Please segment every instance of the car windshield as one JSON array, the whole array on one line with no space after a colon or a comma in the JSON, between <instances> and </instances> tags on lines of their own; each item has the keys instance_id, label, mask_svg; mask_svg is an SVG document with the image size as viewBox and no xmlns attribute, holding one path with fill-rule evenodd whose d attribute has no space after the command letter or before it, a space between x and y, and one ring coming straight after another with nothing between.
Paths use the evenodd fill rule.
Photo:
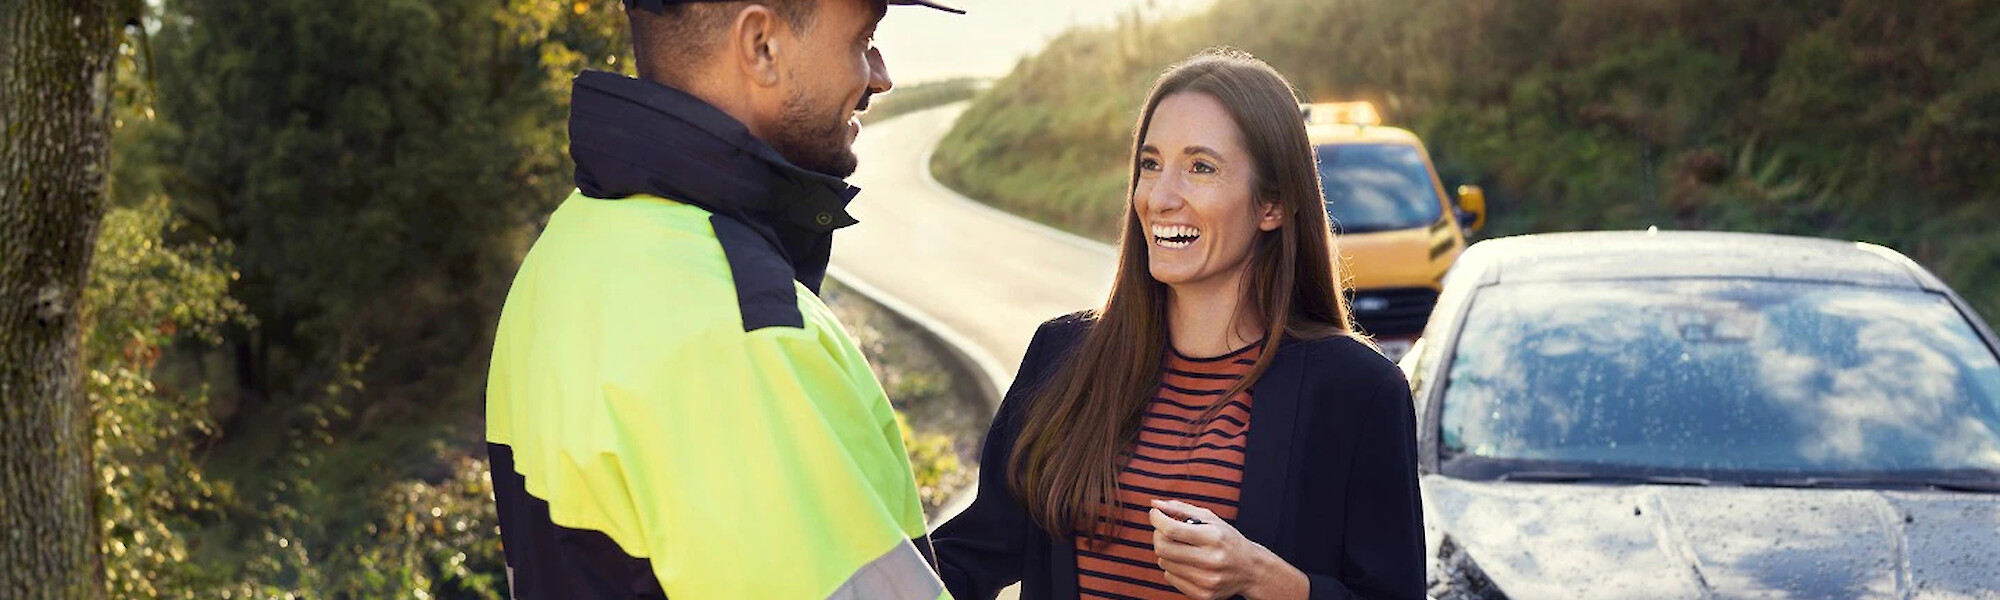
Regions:
<instances>
[{"instance_id":1,"label":"car windshield","mask_svg":"<svg viewBox=\"0 0 2000 600\"><path fill-rule=\"evenodd\" d=\"M1320 175L1330 216L1339 230L1348 233L1394 230L1425 226L1438 221L1441 213L1441 202L1427 166L1417 147L1405 144L1330 144L1317 147Z\"/></svg>"},{"instance_id":2,"label":"car windshield","mask_svg":"<svg viewBox=\"0 0 2000 600\"><path fill-rule=\"evenodd\" d=\"M2000 471L2000 363L1953 304L1937 293L1832 284L1730 279L1501 284L1477 291L1449 364L1439 423L1444 456L1491 474L1495 464L1524 468L1638 472L1743 480L1753 473L1780 473L1814 477L1959 474L1987 478Z\"/></svg>"}]
</instances>

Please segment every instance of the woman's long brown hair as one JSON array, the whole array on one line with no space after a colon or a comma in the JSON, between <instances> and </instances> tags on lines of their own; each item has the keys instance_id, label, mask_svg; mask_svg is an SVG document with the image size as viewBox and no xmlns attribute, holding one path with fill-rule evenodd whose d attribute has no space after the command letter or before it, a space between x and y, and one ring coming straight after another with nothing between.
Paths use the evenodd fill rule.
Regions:
<instances>
[{"instance_id":1,"label":"woman's long brown hair","mask_svg":"<svg viewBox=\"0 0 2000 600\"><path fill-rule=\"evenodd\" d=\"M1042 388L1034 393L1009 463L1008 483L1038 526L1057 539L1084 531L1095 540L1108 535L1117 496L1117 473L1135 441L1146 406L1156 394L1169 342L1166 318L1166 287L1150 276L1149 239L1132 205L1139 176L1137 158L1156 108L1164 97L1179 93L1204 93L1217 99L1229 111L1256 166L1253 198L1282 206L1283 224L1255 240L1243 306L1265 322L1265 334L1257 364L1223 399L1245 391L1268 369L1283 339L1313 339L1354 333L1336 264L1335 251L1314 155L1293 89L1283 77L1261 60L1232 49L1209 50L1169 68L1157 79L1136 125L1118 269L1111 294L1097 314L1086 337Z\"/></svg>"}]
</instances>

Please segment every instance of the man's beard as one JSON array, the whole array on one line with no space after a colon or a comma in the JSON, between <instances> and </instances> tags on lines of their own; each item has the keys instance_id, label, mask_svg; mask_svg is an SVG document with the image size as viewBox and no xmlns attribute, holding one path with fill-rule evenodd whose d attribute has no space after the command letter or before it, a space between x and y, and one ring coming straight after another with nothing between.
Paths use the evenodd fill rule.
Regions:
<instances>
[{"instance_id":1,"label":"man's beard","mask_svg":"<svg viewBox=\"0 0 2000 600\"><path fill-rule=\"evenodd\" d=\"M817 113L806 95L801 93L788 97L781 115L780 124L769 144L783 156L797 166L820 173L841 178L852 176L858 165L858 158L847 141L848 126L845 118L850 112L845 106L833 114Z\"/></svg>"}]
</instances>

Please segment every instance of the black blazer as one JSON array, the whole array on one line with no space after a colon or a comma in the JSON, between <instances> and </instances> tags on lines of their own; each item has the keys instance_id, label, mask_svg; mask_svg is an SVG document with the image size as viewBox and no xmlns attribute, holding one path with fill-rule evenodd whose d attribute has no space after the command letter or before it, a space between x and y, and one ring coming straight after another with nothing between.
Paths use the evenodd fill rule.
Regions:
<instances>
[{"instance_id":1,"label":"black blazer","mask_svg":"<svg viewBox=\"0 0 2000 600\"><path fill-rule=\"evenodd\" d=\"M1424 598L1425 579L1413 404L1402 371L1376 351L1351 338L1282 342L1270 369L1252 386L1253 402L1236 528L1308 575L1311 598ZM1007 464L1032 393L1063 366L1092 323L1078 314L1045 322L1035 334L1014 383L1008 391L983 443L977 496L972 505L931 534L942 578L952 595L961 600L994 598L1000 589L1020 580L1023 600L1078 598L1076 563L1072 538L1054 539L1036 527L1006 484Z\"/></svg>"}]
</instances>

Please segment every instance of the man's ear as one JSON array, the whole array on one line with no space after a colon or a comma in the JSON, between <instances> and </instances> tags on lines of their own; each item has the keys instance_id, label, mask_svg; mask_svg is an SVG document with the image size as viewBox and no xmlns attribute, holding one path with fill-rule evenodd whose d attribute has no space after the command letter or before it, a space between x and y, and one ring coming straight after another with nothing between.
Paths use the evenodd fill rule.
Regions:
<instances>
[{"instance_id":1,"label":"man's ear","mask_svg":"<svg viewBox=\"0 0 2000 600\"><path fill-rule=\"evenodd\" d=\"M783 23L769 7L757 4L750 4L743 7L731 21L726 49L733 65L751 81L762 87L771 87L779 84L781 72L776 62L780 51L779 45L787 41L779 35Z\"/></svg>"}]
</instances>

